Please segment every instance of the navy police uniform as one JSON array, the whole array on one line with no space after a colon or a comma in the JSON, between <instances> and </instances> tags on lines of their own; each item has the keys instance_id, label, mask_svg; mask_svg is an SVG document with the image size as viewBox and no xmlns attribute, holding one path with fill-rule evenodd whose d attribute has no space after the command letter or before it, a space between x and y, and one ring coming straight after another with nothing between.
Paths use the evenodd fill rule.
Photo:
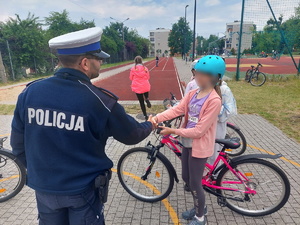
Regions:
<instances>
[{"instance_id":1,"label":"navy police uniform","mask_svg":"<svg viewBox=\"0 0 300 225\"><path fill-rule=\"evenodd\" d=\"M112 168L113 164L105 152L105 146L108 138L112 136L117 140L128 145L138 143L148 136L152 130L152 126L150 122L139 123L133 118L125 113L124 109L117 101L117 97L108 91L93 86L87 76L79 70L68 68L62 68L52 77L31 83L26 88L19 96L12 124L11 144L15 155L27 166L27 185L35 190L37 199L40 220L40 224L50 225L67 224L75 225L84 224L104 224L103 211L103 204L95 192L94 181L98 175ZM101 51L102 57L106 55Z\"/></svg>"}]
</instances>

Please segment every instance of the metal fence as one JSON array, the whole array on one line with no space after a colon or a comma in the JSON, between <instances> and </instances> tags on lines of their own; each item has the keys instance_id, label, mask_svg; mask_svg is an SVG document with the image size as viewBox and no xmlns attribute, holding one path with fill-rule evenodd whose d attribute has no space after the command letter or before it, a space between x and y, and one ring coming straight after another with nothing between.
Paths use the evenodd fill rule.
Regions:
<instances>
[{"instance_id":1,"label":"metal fence","mask_svg":"<svg viewBox=\"0 0 300 225\"><path fill-rule=\"evenodd\" d=\"M229 49L233 48L237 48L237 64L236 79L240 79L240 59L248 56L257 57L272 57L278 61L283 54L290 57L295 67L295 73L300 72L298 58L295 56L300 54L300 0L242 0L241 19L231 24L227 24L226 36L227 39L225 48ZM297 12L297 7L299 7Z\"/></svg>"}]
</instances>

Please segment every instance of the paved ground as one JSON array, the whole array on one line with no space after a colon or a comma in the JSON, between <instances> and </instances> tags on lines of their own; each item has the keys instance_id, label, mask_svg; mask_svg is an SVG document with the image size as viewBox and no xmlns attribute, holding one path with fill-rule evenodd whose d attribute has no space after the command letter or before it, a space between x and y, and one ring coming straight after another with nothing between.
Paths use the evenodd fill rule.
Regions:
<instances>
[{"instance_id":1,"label":"paved ground","mask_svg":"<svg viewBox=\"0 0 300 225\"><path fill-rule=\"evenodd\" d=\"M290 180L292 188L290 198L288 202L280 211L268 216L256 218L245 217L233 212L229 209L220 207L216 201L216 197L207 194L207 203L209 211L208 221L210 225L233 225L258 224L262 225L277 224L289 224L291 225L300 224L300 182L299 178L300 170L300 144L289 138L278 129L259 116L253 115L239 115L231 121L242 128L249 145L245 154L254 153L265 153L265 151L272 153L279 153L283 154L285 158L273 161L282 168L287 174ZM182 181L175 185L173 191L167 199L161 202L152 204L140 202L132 197L123 189L118 180L116 174L113 174L112 181L110 188L109 199L105 210L107 225L118 224L134 225L143 224L155 225L158 224L187 224L180 219L181 212L192 207L192 199L189 193L183 191L183 185ZM26 224L35 225L37 222L35 199L33 191L25 187L16 197L6 202L0 204L0 224L7 225ZM122 153L134 146L126 146L110 138L107 144L107 155L114 161L116 169L116 164ZM12 116L0 116L0 136L9 134ZM183 80L188 80L190 76L189 68L182 60L175 59L178 71ZM180 178L181 175L181 168L179 160L174 157L167 149L162 151L171 161L175 167ZM153 135L151 136L136 146L144 146L148 140L156 141ZM8 142L5 147L9 148Z\"/></svg>"}]
</instances>

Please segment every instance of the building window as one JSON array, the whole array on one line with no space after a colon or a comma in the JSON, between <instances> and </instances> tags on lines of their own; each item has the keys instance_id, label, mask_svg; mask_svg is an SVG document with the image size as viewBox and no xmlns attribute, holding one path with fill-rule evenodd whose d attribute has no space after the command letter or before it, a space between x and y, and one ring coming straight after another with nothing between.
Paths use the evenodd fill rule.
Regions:
<instances>
[{"instance_id":1,"label":"building window","mask_svg":"<svg viewBox=\"0 0 300 225\"><path fill-rule=\"evenodd\" d=\"M150 41L153 42L156 40L154 38L150 38Z\"/></svg>"},{"instance_id":2,"label":"building window","mask_svg":"<svg viewBox=\"0 0 300 225\"><path fill-rule=\"evenodd\" d=\"M150 32L150 36L154 36L154 32Z\"/></svg>"},{"instance_id":3,"label":"building window","mask_svg":"<svg viewBox=\"0 0 300 225\"><path fill-rule=\"evenodd\" d=\"M158 46L160 46L160 43L158 43Z\"/></svg>"}]
</instances>

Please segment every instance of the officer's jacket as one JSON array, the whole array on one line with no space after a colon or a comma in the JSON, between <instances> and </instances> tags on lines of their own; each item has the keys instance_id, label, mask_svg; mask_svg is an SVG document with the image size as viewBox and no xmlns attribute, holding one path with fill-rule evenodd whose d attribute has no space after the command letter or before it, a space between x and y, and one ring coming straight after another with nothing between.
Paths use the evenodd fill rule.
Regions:
<instances>
[{"instance_id":1,"label":"officer's jacket","mask_svg":"<svg viewBox=\"0 0 300 225\"><path fill-rule=\"evenodd\" d=\"M117 101L117 97L105 90L100 90L91 84L89 78L78 70L63 68L52 77L29 84L19 96L12 124L11 144L14 154L27 166L27 185L38 191L56 194L76 194L81 192L93 183L95 177L102 171L110 168L114 165L104 152L107 139L111 136L125 144L137 144L149 135L152 129L151 122L139 123L133 118L125 113L124 109Z\"/></svg>"}]
</instances>

